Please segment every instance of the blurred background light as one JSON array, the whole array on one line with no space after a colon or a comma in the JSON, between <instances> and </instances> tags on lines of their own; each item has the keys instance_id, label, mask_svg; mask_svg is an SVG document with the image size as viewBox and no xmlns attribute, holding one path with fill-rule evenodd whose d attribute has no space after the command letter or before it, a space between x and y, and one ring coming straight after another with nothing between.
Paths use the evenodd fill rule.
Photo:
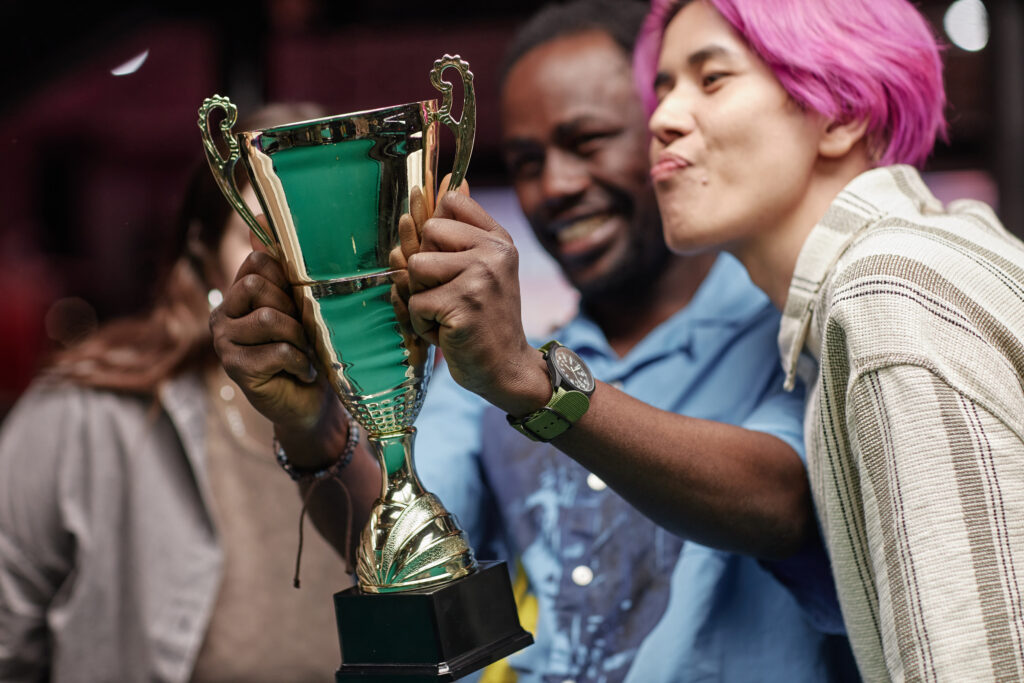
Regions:
<instances>
[{"instance_id":1,"label":"blurred background light","mask_svg":"<svg viewBox=\"0 0 1024 683\"><path fill-rule=\"evenodd\" d=\"M980 51L988 45L989 35L988 13L982 0L957 0L949 6L944 16L943 25L946 33L952 43L963 50L973 52Z\"/></svg>"},{"instance_id":2,"label":"blurred background light","mask_svg":"<svg viewBox=\"0 0 1024 683\"><path fill-rule=\"evenodd\" d=\"M143 65L149 55L149 50L147 49L119 66L111 70L112 75L117 76L122 76L134 73Z\"/></svg>"}]
</instances>

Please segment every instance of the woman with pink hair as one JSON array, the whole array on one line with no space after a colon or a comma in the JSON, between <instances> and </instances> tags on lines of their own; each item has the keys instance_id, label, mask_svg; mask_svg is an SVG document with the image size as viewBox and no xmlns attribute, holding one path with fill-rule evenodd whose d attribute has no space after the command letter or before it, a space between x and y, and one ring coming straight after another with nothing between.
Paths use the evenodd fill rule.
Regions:
<instances>
[{"instance_id":1,"label":"woman with pink hair","mask_svg":"<svg viewBox=\"0 0 1024 683\"><path fill-rule=\"evenodd\" d=\"M932 196L916 170L945 131L940 53L927 23L907 0L655 0L636 52L636 76L650 110L652 176L669 245L680 252L723 247L742 260L754 282L784 311L778 345L790 386L799 375L809 387L804 434L814 501L833 563L843 614L861 671L867 680L1024 680L1024 623L1019 575L1024 572L1024 247L983 203L962 201L944 207Z\"/></svg>"}]
</instances>

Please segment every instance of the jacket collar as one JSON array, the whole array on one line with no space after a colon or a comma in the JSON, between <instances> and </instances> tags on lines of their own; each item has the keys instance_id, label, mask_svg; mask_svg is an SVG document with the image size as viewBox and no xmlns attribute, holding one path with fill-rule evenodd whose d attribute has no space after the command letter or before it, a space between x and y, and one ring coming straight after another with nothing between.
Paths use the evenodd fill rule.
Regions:
<instances>
[{"instance_id":1,"label":"jacket collar","mask_svg":"<svg viewBox=\"0 0 1024 683\"><path fill-rule=\"evenodd\" d=\"M208 510L212 510L211 503L212 497L207 476L206 461L206 417L208 410L208 397L201 373L197 371L189 371L174 377L163 383L158 391L159 399L175 427L205 505Z\"/></svg>"},{"instance_id":2,"label":"jacket collar","mask_svg":"<svg viewBox=\"0 0 1024 683\"><path fill-rule=\"evenodd\" d=\"M801 248L791 282L781 323L778 341L782 364L786 375L785 388L792 390L799 369L801 353L806 346L816 361L820 356L820 334L812 320L824 287L839 260L858 236L884 216L895 214L942 212L942 205L931 193L915 169L904 164L873 169L857 176L839 193L822 218L814 227Z\"/></svg>"}]
</instances>

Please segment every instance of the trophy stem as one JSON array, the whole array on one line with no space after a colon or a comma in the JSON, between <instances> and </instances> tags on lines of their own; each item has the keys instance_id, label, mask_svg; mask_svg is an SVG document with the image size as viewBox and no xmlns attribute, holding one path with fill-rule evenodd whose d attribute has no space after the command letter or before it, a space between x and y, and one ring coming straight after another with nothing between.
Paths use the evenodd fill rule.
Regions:
<instances>
[{"instance_id":1,"label":"trophy stem","mask_svg":"<svg viewBox=\"0 0 1024 683\"><path fill-rule=\"evenodd\" d=\"M476 561L465 535L437 497L424 490L416 474L412 456L415 428L410 427L400 432L370 435L368 439L371 449L380 461L384 473L381 497L376 501L368 523L362 532L357 560L357 574L361 589L366 592L379 593L418 589L445 583L476 571Z\"/></svg>"},{"instance_id":2,"label":"trophy stem","mask_svg":"<svg viewBox=\"0 0 1024 683\"><path fill-rule=\"evenodd\" d=\"M385 434L369 434L368 439L370 448L381 464L382 469L387 475L383 483L381 497L385 497L391 485L390 480L395 479L395 484L400 486L407 482L414 486L418 494L422 494L423 490L416 474L412 458L416 429L411 426L402 431Z\"/></svg>"}]
</instances>

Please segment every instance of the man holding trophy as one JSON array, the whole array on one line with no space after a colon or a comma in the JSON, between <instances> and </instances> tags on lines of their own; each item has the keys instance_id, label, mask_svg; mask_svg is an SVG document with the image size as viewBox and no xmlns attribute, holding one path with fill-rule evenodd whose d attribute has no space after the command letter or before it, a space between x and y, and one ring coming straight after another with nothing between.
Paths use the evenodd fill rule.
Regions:
<instances>
[{"instance_id":1,"label":"man holding trophy","mask_svg":"<svg viewBox=\"0 0 1024 683\"><path fill-rule=\"evenodd\" d=\"M276 424L279 458L299 479L318 529L356 565L363 589L386 594L406 566L416 566L398 592L431 583L443 567L448 581L474 575L465 537L481 556L498 547L519 560L537 606L536 644L510 658L520 680L671 681L702 677L726 681L821 681L855 677L842 632L811 508L802 455L802 397L784 393L774 345L779 316L731 257L672 255L665 246L647 171L646 120L633 92L629 55L646 6L612 0L582 0L543 10L520 31L509 50L501 95L506 158L520 202L538 238L580 293L581 313L538 350L529 345L521 326L515 250L508 235L465 194L446 193L428 221L429 198L412 192L402 226L409 281L362 279L306 284L262 250L250 255L211 321L221 361L254 405ZM390 293L406 291L413 329L445 352L452 375L440 370L428 389L386 397L417 418L420 485L411 466L411 440L388 447L374 430L381 408L355 389L363 367L373 375L371 355L352 356L369 335L354 329L355 308L309 329L310 310L323 313L343 284L345 297L367 292L358 309L384 299L369 292L385 283ZM645 428L651 408L734 425L723 437L698 420L681 418L670 438ZM418 527L433 534L404 546L372 540L404 526L413 506L425 507ZM730 457L737 439L757 440L758 459ZM412 561L413 549L444 544L463 549ZM362 443L333 387L371 435ZM429 365L406 361L400 373L413 379ZM401 513L376 511L383 497L405 506ZM406 357L429 353L414 340L405 339ZM431 491L463 525L459 528L422 488ZM592 427L596 421L629 427L616 432ZM406 638L410 624L395 622L395 639ZM324 377L335 364L342 379ZM489 599L487 589L466 599Z\"/></svg>"}]
</instances>

